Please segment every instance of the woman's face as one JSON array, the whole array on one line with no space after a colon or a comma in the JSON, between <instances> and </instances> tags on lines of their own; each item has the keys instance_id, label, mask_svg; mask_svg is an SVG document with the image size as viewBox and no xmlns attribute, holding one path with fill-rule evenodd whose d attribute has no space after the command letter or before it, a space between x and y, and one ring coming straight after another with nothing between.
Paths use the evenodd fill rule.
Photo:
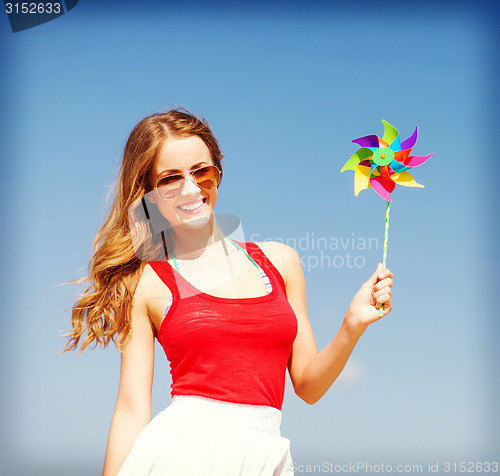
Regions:
<instances>
[{"instance_id":1,"label":"woman's face","mask_svg":"<svg viewBox=\"0 0 500 476\"><path fill-rule=\"evenodd\" d=\"M156 190L149 194L150 200L157 204L160 211L174 229L178 226L201 227L206 225L208 220L212 217L217 197L217 188L207 189L200 188L195 182L192 176L186 173L182 188L178 195L171 199L166 200L160 197ZM213 164L210 152L202 139L197 136L190 136L178 138L167 138L155 162L151 175L151 182L154 186L160 179L168 175L179 174L204 166Z\"/></svg>"}]
</instances>

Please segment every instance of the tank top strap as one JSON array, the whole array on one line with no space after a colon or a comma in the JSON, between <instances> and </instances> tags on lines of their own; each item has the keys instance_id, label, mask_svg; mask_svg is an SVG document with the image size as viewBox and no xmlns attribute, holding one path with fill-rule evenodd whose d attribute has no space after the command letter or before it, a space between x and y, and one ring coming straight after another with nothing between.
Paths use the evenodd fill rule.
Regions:
<instances>
[{"instance_id":1,"label":"tank top strap","mask_svg":"<svg viewBox=\"0 0 500 476\"><path fill-rule=\"evenodd\" d=\"M157 274L163 282L169 289L172 295L172 298L178 298L180 294L174 274L172 269L169 263L163 259L159 261L150 261L149 264ZM173 299L174 301L177 299Z\"/></svg>"},{"instance_id":2,"label":"tank top strap","mask_svg":"<svg viewBox=\"0 0 500 476\"><path fill-rule=\"evenodd\" d=\"M279 283L282 290L286 296L286 286L283 278L280 273L267 256L257 244L250 242L241 242L235 241L235 243L242 247L264 271L268 275L272 273Z\"/></svg>"}]
</instances>

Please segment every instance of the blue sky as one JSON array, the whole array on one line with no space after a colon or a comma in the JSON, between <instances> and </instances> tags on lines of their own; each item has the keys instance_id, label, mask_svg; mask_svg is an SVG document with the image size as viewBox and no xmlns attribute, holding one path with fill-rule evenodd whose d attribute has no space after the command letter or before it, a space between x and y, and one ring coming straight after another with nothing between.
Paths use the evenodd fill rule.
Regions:
<instances>
[{"instance_id":1,"label":"blue sky","mask_svg":"<svg viewBox=\"0 0 500 476\"><path fill-rule=\"evenodd\" d=\"M294 244L303 260L308 292L309 315L319 348L325 346L335 335L352 296L382 258L385 202L370 190L353 197L353 173L339 170L357 147L350 140L366 134L383 134L382 118L395 125L406 139L418 124L421 133L413 153L437 155L411 173L426 189L397 188L393 195L388 262L395 275L393 312L388 318L370 327L356 348L343 376L317 405L307 406L288 388L283 409L282 433L292 441L292 454L298 463L427 463L431 461L498 460L498 351L495 347L499 328L495 294L499 254L495 244L499 229L494 192L496 183L494 150L498 93L494 88L497 69L493 15L482 3L401 3L339 5L318 3L230 5L160 7L157 2L121 4L82 0L71 12L45 25L12 35L6 15L0 14L2 80L1 181L4 193L1 347L5 387L1 396L5 439L0 460L8 474L99 474L119 378L119 354L113 349L59 355L64 343L57 334L69 328L69 311L78 287L56 285L84 275L90 255L92 240L104 216L107 194L116 174L125 141L134 124L150 112L183 106L208 118L225 154L217 211L239 215L248 241L272 239ZM159 345L153 401L155 413L169 403L169 369ZM318 250L314 244L319 240L372 240L370 249ZM357 257L358 266L347 265L347 252Z\"/></svg>"}]
</instances>

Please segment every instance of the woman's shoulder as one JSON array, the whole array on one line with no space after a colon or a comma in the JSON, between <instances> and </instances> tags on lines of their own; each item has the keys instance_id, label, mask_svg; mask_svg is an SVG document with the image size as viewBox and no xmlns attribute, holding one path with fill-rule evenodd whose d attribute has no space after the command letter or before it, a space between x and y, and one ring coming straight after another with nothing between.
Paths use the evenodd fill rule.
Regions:
<instances>
[{"instance_id":1,"label":"woman's shoulder","mask_svg":"<svg viewBox=\"0 0 500 476\"><path fill-rule=\"evenodd\" d=\"M163 298L167 293L169 298L171 294L170 290L161 279L153 268L149 263L146 263L143 268L139 278L135 293L138 298L142 298L147 299L152 296L157 296L160 290Z\"/></svg>"},{"instance_id":2,"label":"woman's shoulder","mask_svg":"<svg viewBox=\"0 0 500 476\"><path fill-rule=\"evenodd\" d=\"M257 245L280 273L286 282L290 275L295 272L300 265L300 258L296 250L292 247L281 242L273 241L265 241L261 242L256 242L255 245Z\"/></svg>"},{"instance_id":3,"label":"woman's shoulder","mask_svg":"<svg viewBox=\"0 0 500 476\"><path fill-rule=\"evenodd\" d=\"M295 249L288 245L284 243L276 241L263 241L253 243L258 246L271 260L273 257L277 258L281 258L289 256L293 256L297 253Z\"/></svg>"},{"instance_id":4,"label":"woman's shoulder","mask_svg":"<svg viewBox=\"0 0 500 476\"><path fill-rule=\"evenodd\" d=\"M150 264L145 264L139 279L134 295L134 304L144 309L143 318L149 318L157 333L159 331L163 318L165 314L165 310L172 295L171 291L163 282Z\"/></svg>"}]
</instances>

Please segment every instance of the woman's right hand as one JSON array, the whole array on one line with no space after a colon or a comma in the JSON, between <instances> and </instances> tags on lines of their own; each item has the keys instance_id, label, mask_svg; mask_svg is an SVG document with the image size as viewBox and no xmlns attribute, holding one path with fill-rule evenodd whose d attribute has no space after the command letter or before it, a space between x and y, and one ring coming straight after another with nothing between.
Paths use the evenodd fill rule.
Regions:
<instances>
[{"instance_id":1,"label":"woman's right hand","mask_svg":"<svg viewBox=\"0 0 500 476\"><path fill-rule=\"evenodd\" d=\"M345 323L356 328L364 328L384 317L392 310L392 297L393 273L387 268L383 268L380 263L372 275L361 287L352 299L345 317ZM380 315L380 309L383 305L382 315Z\"/></svg>"}]
</instances>

